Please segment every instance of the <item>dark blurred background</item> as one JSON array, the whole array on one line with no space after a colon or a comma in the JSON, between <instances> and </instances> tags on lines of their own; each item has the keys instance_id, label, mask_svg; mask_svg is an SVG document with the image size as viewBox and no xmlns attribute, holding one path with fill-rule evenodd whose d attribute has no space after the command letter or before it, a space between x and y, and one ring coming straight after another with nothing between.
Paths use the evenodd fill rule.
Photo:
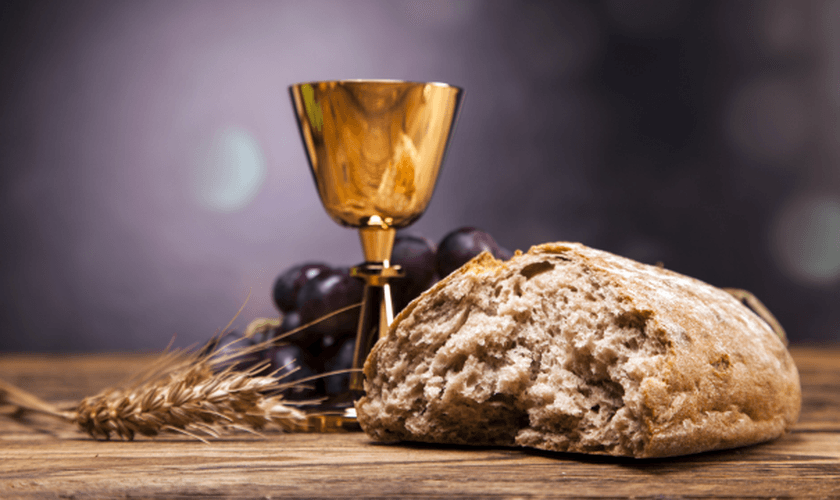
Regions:
<instances>
[{"instance_id":1,"label":"dark blurred background","mask_svg":"<svg viewBox=\"0 0 840 500\"><path fill-rule=\"evenodd\" d=\"M779 317L793 343L840 342L840 1L773 0L751 1L664 0L575 2L451 1L25 1L0 1L0 351L98 351L162 349L174 335L179 346L201 342L228 323L251 291L251 297L234 326L243 327L253 317L275 315L269 291L277 273L298 262L316 260L349 265L362 260L357 234L332 223L319 204L289 103L286 86L299 81L352 78L388 78L452 83L468 90L464 106L432 204L411 231L437 241L456 226L473 225L489 231L504 247L524 249L545 241L572 240L670 268L716 285L750 289Z\"/></svg>"}]
</instances>

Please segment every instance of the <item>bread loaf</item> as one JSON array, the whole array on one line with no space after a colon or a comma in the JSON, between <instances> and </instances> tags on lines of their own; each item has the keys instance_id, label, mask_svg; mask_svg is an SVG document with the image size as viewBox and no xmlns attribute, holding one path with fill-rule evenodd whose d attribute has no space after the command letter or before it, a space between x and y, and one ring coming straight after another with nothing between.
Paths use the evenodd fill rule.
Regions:
<instances>
[{"instance_id":1,"label":"bread loaf","mask_svg":"<svg viewBox=\"0 0 840 500\"><path fill-rule=\"evenodd\" d=\"M477 445L523 446L555 451L641 457L673 456L752 444L779 437L797 421L801 403L798 372L784 344L766 323L726 292L695 279L571 242L540 245L503 263L484 253L438 283L403 310L373 349L365 365L366 395L355 404L360 425L371 438L382 441L400 440Z\"/></svg>"}]
</instances>

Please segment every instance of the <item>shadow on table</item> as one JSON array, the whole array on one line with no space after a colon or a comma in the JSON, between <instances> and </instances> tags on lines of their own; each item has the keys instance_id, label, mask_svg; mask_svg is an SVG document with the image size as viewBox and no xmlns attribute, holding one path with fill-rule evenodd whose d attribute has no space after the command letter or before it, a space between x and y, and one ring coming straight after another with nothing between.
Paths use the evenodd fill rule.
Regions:
<instances>
[{"instance_id":1,"label":"shadow on table","mask_svg":"<svg viewBox=\"0 0 840 500\"><path fill-rule=\"evenodd\" d=\"M763 463L788 461L794 458L799 462L832 460L832 457L796 454L789 453L786 446L778 446L783 443L789 445L802 439L794 433L789 433L777 440L733 449L711 451L682 456L655 458L638 458L558 452L526 448L494 446L477 446L412 442L382 443L371 442L375 446L397 446L411 449L422 450L491 451L514 458L522 455L546 458L561 461L570 461L589 465L604 464L615 465L660 474L671 472L690 470L697 467L705 467L711 464L723 464L759 462Z\"/></svg>"}]
</instances>

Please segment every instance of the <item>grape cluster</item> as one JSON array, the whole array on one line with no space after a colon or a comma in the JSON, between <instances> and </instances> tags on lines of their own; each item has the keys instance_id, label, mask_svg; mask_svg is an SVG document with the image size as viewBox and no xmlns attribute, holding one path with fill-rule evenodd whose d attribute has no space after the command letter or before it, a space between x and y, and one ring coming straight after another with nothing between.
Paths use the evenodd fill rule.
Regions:
<instances>
[{"instance_id":1,"label":"grape cluster","mask_svg":"<svg viewBox=\"0 0 840 500\"><path fill-rule=\"evenodd\" d=\"M283 374L298 368L285 379L291 382L317 374L351 368L360 308L354 308L321 321L316 321L328 314L362 300L364 282L350 275L349 268L332 266L319 262L298 264L286 270L277 277L273 289L273 301L283 317L280 327L267 334L271 336L284 336L282 345L232 361L238 369L266 360L270 361L270 369L280 369ZM395 238L391 263L402 267L405 275L391 282L395 312L399 311L444 276L449 274L483 251L488 251L497 258L508 260L512 254L498 245L488 233L472 227L462 227L446 235L437 247L428 238L406 233L398 233ZM307 383L307 387L297 389L288 397L303 399L339 394L348 387L349 373L324 377ZM313 322L311 326L294 333L287 333ZM223 341L231 342L238 336L231 333L231 338ZM249 339L251 343L265 339Z\"/></svg>"},{"instance_id":2,"label":"grape cluster","mask_svg":"<svg viewBox=\"0 0 840 500\"><path fill-rule=\"evenodd\" d=\"M358 303L362 300L364 285L362 281L351 276L348 268L335 268L323 263L308 263L295 266L282 273L276 280L273 291L274 302L283 316L283 320L275 335L286 335L283 340L291 345L276 348L273 357L275 366L281 366L294 356L296 361L306 368L305 373L324 373L351 367L354 347L355 334L359 318L360 308L354 308L321 321L317 320L339 309ZM349 378L348 373L321 378L310 383L315 395L334 394L342 391ZM287 334L302 326L315 322L310 326L292 334ZM302 377L296 372L291 380Z\"/></svg>"}]
</instances>

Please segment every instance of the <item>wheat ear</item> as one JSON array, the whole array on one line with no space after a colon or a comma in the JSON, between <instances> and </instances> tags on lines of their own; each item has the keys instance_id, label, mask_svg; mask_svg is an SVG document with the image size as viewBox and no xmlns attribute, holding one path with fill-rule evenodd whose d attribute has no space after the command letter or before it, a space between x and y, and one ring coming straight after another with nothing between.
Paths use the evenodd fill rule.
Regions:
<instances>
[{"instance_id":1,"label":"wheat ear","mask_svg":"<svg viewBox=\"0 0 840 500\"><path fill-rule=\"evenodd\" d=\"M295 370L278 373L285 367L264 375L268 362L259 363L246 371L235 371L230 361L260 351L316 323L361 305L355 304L336 311L281 336L258 344L237 346L233 343L221 345L222 334L216 335L202 348L194 351L169 349L143 370L123 384L82 400L73 410L65 411L21 389L0 381L0 403L9 403L21 409L47 414L73 423L96 439L110 439L112 435L130 441L137 435L155 436L163 432L178 432L206 442L205 437L218 437L230 430L259 431L271 427L286 431L307 431L307 414L291 406L313 402L286 403L282 395L285 390L328 374L324 374L292 382L283 380ZM273 326L274 321L259 320L261 326ZM250 337L254 335L254 328L249 328Z\"/></svg>"},{"instance_id":2,"label":"wheat ear","mask_svg":"<svg viewBox=\"0 0 840 500\"><path fill-rule=\"evenodd\" d=\"M201 436L217 437L231 429L259 431L267 427L276 427L287 431L304 430L305 413L285 404L279 392L289 386L273 375L259 376L255 373L265 366L257 366L243 373L229 368L216 372L207 357L190 360L165 376L152 379L126 389L111 389L83 400L75 409L73 421L84 431L97 439L110 439L112 434L129 441L137 434L153 437L164 431L180 432L204 440Z\"/></svg>"}]
</instances>

